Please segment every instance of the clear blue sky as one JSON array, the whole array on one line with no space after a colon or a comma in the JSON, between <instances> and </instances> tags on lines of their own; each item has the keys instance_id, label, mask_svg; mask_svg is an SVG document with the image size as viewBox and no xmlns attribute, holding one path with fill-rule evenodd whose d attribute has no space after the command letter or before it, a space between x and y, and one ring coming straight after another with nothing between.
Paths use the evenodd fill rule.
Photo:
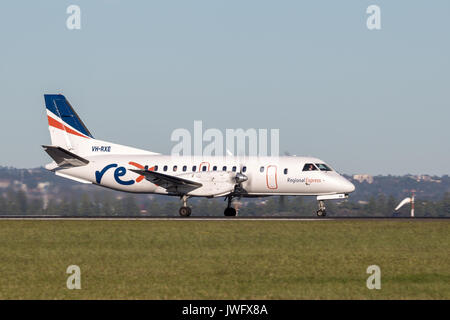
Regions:
<instances>
[{"instance_id":1,"label":"clear blue sky","mask_svg":"<svg viewBox=\"0 0 450 320\"><path fill-rule=\"evenodd\" d=\"M42 98L44 93L64 93L95 137L168 154L174 144L169 138L175 128L193 129L193 120L203 120L205 128L279 128L281 150L300 155L312 155L323 159L343 173L398 174L450 174L450 0L420 1L362 1L263 1L259 0L195 1L8 1L0 2L0 102L2 113L0 120L0 166L37 167L50 161L39 145L50 143ZM66 9L71 3L81 6L82 30L70 31L66 28ZM372 4L381 6L381 31L369 31L366 27L366 8Z\"/></svg>"}]
</instances>

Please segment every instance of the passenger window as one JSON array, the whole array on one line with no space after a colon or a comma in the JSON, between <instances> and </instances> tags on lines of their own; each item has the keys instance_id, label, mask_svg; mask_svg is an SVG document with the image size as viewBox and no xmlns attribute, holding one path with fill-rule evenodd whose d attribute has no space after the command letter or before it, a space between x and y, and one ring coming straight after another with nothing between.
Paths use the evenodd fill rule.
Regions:
<instances>
[{"instance_id":1,"label":"passenger window","mask_svg":"<svg viewBox=\"0 0 450 320\"><path fill-rule=\"evenodd\" d=\"M203 166L202 169L203 172L207 171L207 166Z\"/></svg>"},{"instance_id":2,"label":"passenger window","mask_svg":"<svg viewBox=\"0 0 450 320\"><path fill-rule=\"evenodd\" d=\"M332 169L326 165L322 163L323 164L319 163L316 163L316 164L319 169L319 170L324 171L332 171Z\"/></svg>"},{"instance_id":3,"label":"passenger window","mask_svg":"<svg viewBox=\"0 0 450 320\"><path fill-rule=\"evenodd\" d=\"M313 165L315 164L310 163L306 163L303 168L303 171L314 171L318 169Z\"/></svg>"},{"instance_id":4,"label":"passenger window","mask_svg":"<svg viewBox=\"0 0 450 320\"><path fill-rule=\"evenodd\" d=\"M177 166L175 166L177 165L173 166L173 171L176 172L177 170Z\"/></svg>"},{"instance_id":5,"label":"passenger window","mask_svg":"<svg viewBox=\"0 0 450 320\"><path fill-rule=\"evenodd\" d=\"M196 168L195 164L192 168L192 171L195 172L196 172Z\"/></svg>"},{"instance_id":6,"label":"passenger window","mask_svg":"<svg viewBox=\"0 0 450 320\"><path fill-rule=\"evenodd\" d=\"M166 164L163 168L163 171L167 171L168 167Z\"/></svg>"},{"instance_id":7,"label":"passenger window","mask_svg":"<svg viewBox=\"0 0 450 320\"><path fill-rule=\"evenodd\" d=\"M233 166L232 169L233 172L236 172L236 166Z\"/></svg>"},{"instance_id":8,"label":"passenger window","mask_svg":"<svg viewBox=\"0 0 450 320\"><path fill-rule=\"evenodd\" d=\"M286 168L285 167L284 172L285 175L288 174L288 169Z\"/></svg>"},{"instance_id":9,"label":"passenger window","mask_svg":"<svg viewBox=\"0 0 450 320\"><path fill-rule=\"evenodd\" d=\"M158 165L155 165L154 167L154 171L158 171Z\"/></svg>"},{"instance_id":10,"label":"passenger window","mask_svg":"<svg viewBox=\"0 0 450 320\"><path fill-rule=\"evenodd\" d=\"M223 166L222 171L227 171L227 166Z\"/></svg>"},{"instance_id":11,"label":"passenger window","mask_svg":"<svg viewBox=\"0 0 450 320\"><path fill-rule=\"evenodd\" d=\"M264 171L264 166L261 166L260 168L260 172L263 173Z\"/></svg>"},{"instance_id":12,"label":"passenger window","mask_svg":"<svg viewBox=\"0 0 450 320\"><path fill-rule=\"evenodd\" d=\"M186 170L187 172L187 167L185 164L182 169L184 173Z\"/></svg>"},{"instance_id":13,"label":"passenger window","mask_svg":"<svg viewBox=\"0 0 450 320\"><path fill-rule=\"evenodd\" d=\"M243 165L242 172L246 172L247 168L248 167L244 166Z\"/></svg>"},{"instance_id":14,"label":"passenger window","mask_svg":"<svg viewBox=\"0 0 450 320\"><path fill-rule=\"evenodd\" d=\"M217 166L213 166L213 171L217 171Z\"/></svg>"}]
</instances>

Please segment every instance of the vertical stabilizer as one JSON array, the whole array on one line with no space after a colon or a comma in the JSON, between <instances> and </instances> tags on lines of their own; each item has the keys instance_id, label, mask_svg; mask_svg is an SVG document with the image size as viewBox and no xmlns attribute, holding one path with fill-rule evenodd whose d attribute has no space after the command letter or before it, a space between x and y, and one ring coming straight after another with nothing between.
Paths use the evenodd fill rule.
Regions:
<instances>
[{"instance_id":1,"label":"vertical stabilizer","mask_svg":"<svg viewBox=\"0 0 450 320\"><path fill-rule=\"evenodd\" d=\"M52 145L62 147L71 151L75 151L78 139L93 139L93 137L87 128L64 96L59 94L44 94L47 112L47 116L49 127Z\"/></svg>"},{"instance_id":2,"label":"vertical stabilizer","mask_svg":"<svg viewBox=\"0 0 450 320\"><path fill-rule=\"evenodd\" d=\"M48 122L52 145L56 147L60 147L72 153L82 156L87 156L105 154L147 154L151 155L158 154L152 152L99 140L95 139L67 100L64 95L58 94L44 94Z\"/></svg>"}]
</instances>

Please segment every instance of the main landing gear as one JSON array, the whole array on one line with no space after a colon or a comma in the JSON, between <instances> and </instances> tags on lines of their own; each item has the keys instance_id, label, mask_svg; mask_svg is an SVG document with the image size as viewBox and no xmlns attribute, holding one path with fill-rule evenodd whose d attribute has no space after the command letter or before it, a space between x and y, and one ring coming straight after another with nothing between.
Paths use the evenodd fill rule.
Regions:
<instances>
[{"instance_id":1,"label":"main landing gear","mask_svg":"<svg viewBox=\"0 0 450 320\"><path fill-rule=\"evenodd\" d=\"M319 210L315 213L317 213L317 216L321 217L325 217L326 215L326 211L325 204L323 200L320 200L319 203Z\"/></svg>"},{"instance_id":2,"label":"main landing gear","mask_svg":"<svg viewBox=\"0 0 450 320\"><path fill-rule=\"evenodd\" d=\"M187 201L188 197L186 196L182 196L183 205L179 210L179 212L180 216L185 217L186 217L190 216L192 212L191 208L187 206Z\"/></svg>"},{"instance_id":3,"label":"main landing gear","mask_svg":"<svg viewBox=\"0 0 450 320\"><path fill-rule=\"evenodd\" d=\"M231 206L232 196L230 195L228 196L227 196L226 200L228 200L227 208L224 211L224 215L227 216L236 216L236 209L232 207Z\"/></svg>"}]
</instances>

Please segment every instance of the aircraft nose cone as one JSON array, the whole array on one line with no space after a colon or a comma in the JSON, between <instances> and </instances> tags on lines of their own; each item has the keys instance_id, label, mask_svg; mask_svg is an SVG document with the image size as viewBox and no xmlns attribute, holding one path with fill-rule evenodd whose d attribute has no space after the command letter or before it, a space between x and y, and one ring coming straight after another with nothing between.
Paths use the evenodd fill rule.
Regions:
<instances>
[{"instance_id":1,"label":"aircraft nose cone","mask_svg":"<svg viewBox=\"0 0 450 320\"><path fill-rule=\"evenodd\" d=\"M345 182L343 184L344 188L342 189L344 189L344 193L350 193L354 191L355 189L355 188L354 184L349 181L348 180L344 178Z\"/></svg>"}]
</instances>

